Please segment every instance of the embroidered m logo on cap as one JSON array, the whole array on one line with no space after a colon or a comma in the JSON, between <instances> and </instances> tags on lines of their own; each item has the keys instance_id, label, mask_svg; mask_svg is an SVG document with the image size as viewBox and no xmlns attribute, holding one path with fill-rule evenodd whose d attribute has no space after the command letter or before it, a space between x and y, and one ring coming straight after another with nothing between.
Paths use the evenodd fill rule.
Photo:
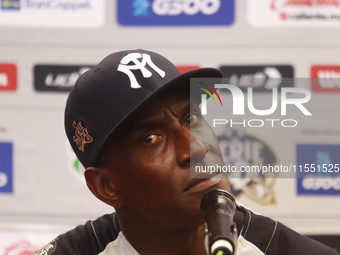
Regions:
<instances>
[{"instance_id":1,"label":"embroidered m logo on cap","mask_svg":"<svg viewBox=\"0 0 340 255\"><path fill-rule=\"evenodd\" d=\"M143 53L144 54L138 53L131 53L127 55L121 60L117 70L124 73L128 76L130 80L130 84L131 88L137 89L141 87L136 78L131 70L140 70L144 78L149 78L153 75L152 74L145 66L147 64L163 78L165 77L165 72L159 68L153 63L149 54ZM135 63L133 64L135 65L127 65L131 62ZM138 59L142 58L142 60L141 61Z\"/></svg>"}]
</instances>

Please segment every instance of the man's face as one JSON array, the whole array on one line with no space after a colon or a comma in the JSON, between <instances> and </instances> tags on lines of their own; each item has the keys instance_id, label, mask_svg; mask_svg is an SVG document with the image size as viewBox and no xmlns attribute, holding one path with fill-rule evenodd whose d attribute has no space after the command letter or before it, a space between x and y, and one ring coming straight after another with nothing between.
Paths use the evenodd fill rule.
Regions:
<instances>
[{"instance_id":1,"label":"man's face","mask_svg":"<svg viewBox=\"0 0 340 255\"><path fill-rule=\"evenodd\" d=\"M102 158L106 169L119 194L123 195L126 208L153 224L169 229L185 226L193 226L204 222L199 207L203 195L212 188L220 188L230 191L229 183L227 178L195 179L190 178L190 163L205 166L220 164L224 165L220 149L215 135L206 121L202 118L198 104L190 105L189 96L177 92L158 97L150 102L133 115L120 131L115 134L115 138L111 141L110 148L106 150Z\"/></svg>"}]
</instances>

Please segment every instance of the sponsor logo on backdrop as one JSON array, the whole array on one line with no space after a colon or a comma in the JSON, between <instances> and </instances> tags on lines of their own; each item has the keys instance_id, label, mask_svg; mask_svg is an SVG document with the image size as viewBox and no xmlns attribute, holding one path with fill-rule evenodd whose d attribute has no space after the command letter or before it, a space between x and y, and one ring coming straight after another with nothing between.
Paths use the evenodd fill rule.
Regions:
<instances>
[{"instance_id":1,"label":"sponsor logo on backdrop","mask_svg":"<svg viewBox=\"0 0 340 255\"><path fill-rule=\"evenodd\" d=\"M17 88L17 72L16 65L12 64L0 64L0 92L3 91L15 91Z\"/></svg>"},{"instance_id":2,"label":"sponsor logo on backdrop","mask_svg":"<svg viewBox=\"0 0 340 255\"><path fill-rule=\"evenodd\" d=\"M181 74L186 72L200 68L200 66L196 65L176 65L176 67Z\"/></svg>"},{"instance_id":3,"label":"sponsor logo on backdrop","mask_svg":"<svg viewBox=\"0 0 340 255\"><path fill-rule=\"evenodd\" d=\"M53 10L74 11L78 11L86 9L91 9L91 0L67 0L69 1L55 0L53 1L47 0L1 0L1 9L6 10L19 10L23 9L32 10Z\"/></svg>"},{"instance_id":4,"label":"sponsor logo on backdrop","mask_svg":"<svg viewBox=\"0 0 340 255\"><path fill-rule=\"evenodd\" d=\"M1 0L1 9L4 10L19 10L20 8L20 0Z\"/></svg>"},{"instance_id":5,"label":"sponsor logo on backdrop","mask_svg":"<svg viewBox=\"0 0 340 255\"><path fill-rule=\"evenodd\" d=\"M231 25L234 21L234 0L155 0L135 0L131 1L121 0L117 0L117 11L118 21L120 25L129 26L184 26L207 25Z\"/></svg>"},{"instance_id":6,"label":"sponsor logo on backdrop","mask_svg":"<svg viewBox=\"0 0 340 255\"><path fill-rule=\"evenodd\" d=\"M340 91L340 65L316 65L311 67L311 78L312 85L311 83L311 88L313 92L324 92L339 93Z\"/></svg>"},{"instance_id":7,"label":"sponsor logo on backdrop","mask_svg":"<svg viewBox=\"0 0 340 255\"><path fill-rule=\"evenodd\" d=\"M340 195L340 145L305 144L298 144L297 147L297 191L298 195Z\"/></svg>"},{"instance_id":8,"label":"sponsor logo on backdrop","mask_svg":"<svg viewBox=\"0 0 340 255\"><path fill-rule=\"evenodd\" d=\"M34 84L35 90L40 91L50 91L69 92L75 84L76 80L85 72L89 70L93 66L82 66L60 65L35 65L34 68Z\"/></svg>"},{"instance_id":9,"label":"sponsor logo on backdrop","mask_svg":"<svg viewBox=\"0 0 340 255\"><path fill-rule=\"evenodd\" d=\"M255 92L261 92L272 91L272 88L290 87L294 86L292 79L283 79L286 78L294 78L294 71L293 66L289 65L255 65L251 66L246 65L242 66L221 66L220 69L222 71L225 78L229 78L229 84L237 86L246 91L248 87L252 87ZM221 93L226 90L220 89Z\"/></svg>"},{"instance_id":10,"label":"sponsor logo on backdrop","mask_svg":"<svg viewBox=\"0 0 340 255\"><path fill-rule=\"evenodd\" d=\"M37 251L40 247L34 245L30 242L26 241L19 241L14 244L9 246L10 247L5 247L3 255L28 255L32 254Z\"/></svg>"},{"instance_id":11,"label":"sponsor logo on backdrop","mask_svg":"<svg viewBox=\"0 0 340 255\"><path fill-rule=\"evenodd\" d=\"M0 194L3 193L12 193L13 191L13 144L9 142L0 142Z\"/></svg>"},{"instance_id":12,"label":"sponsor logo on backdrop","mask_svg":"<svg viewBox=\"0 0 340 255\"><path fill-rule=\"evenodd\" d=\"M340 26L340 0L270 0L256 1L248 0L249 9L248 7L249 20L251 24L261 26L306 26L310 25L321 26ZM261 12L261 16L257 14Z\"/></svg>"},{"instance_id":13,"label":"sponsor logo on backdrop","mask_svg":"<svg viewBox=\"0 0 340 255\"><path fill-rule=\"evenodd\" d=\"M97 27L103 24L104 20L104 0L52 0L1 0L0 17L0 25L20 26L67 27Z\"/></svg>"},{"instance_id":14,"label":"sponsor logo on backdrop","mask_svg":"<svg viewBox=\"0 0 340 255\"><path fill-rule=\"evenodd\" d=\"M248 166L275 165L277 161L276 157L273 152L266 143L259 139L245 133L245 129L241 127L228 127L226 130L224 135L218 136L218 141L222 152L225 165L238 168ZM258 204L267 205L276 203L275 195L273 187L275 183L277 175L272 175L268 179L268 175L259 172L256 177L245 172L229 172L228 175L231 186L232 192L235 196L245 195Z\"/></svg>"}]
</instances>

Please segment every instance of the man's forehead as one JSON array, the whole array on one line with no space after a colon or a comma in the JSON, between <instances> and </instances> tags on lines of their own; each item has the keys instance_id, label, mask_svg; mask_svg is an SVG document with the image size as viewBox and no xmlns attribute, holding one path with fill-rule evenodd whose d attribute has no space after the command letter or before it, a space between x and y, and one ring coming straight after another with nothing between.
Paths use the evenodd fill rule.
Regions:
<instances>
[{"instance_id":1,"label":"man's forehead","mask_svg":"<svg viewBox=\"0 0 340 255\"><path fill-rule=\"evenodd\" d=\"M162 118L165 112L170 112L175 115L181 114L184 112L189 112L191 107L190 98L175 97L177 98L171 97L163 97L151 102L149 102L138 110L135 115L133 119L136 125L152 121L159 118Z\"/></svg>"}]
</instances>

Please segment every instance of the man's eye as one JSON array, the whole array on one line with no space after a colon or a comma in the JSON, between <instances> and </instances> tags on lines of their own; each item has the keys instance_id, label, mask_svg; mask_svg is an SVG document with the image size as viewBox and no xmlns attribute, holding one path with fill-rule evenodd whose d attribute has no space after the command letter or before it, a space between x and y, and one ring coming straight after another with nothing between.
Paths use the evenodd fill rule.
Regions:
<instances>
[{"instance_id":1,"label":"man's eye","mask_svg":"<svg viewBox=\"0 0 340 255\"><path fill-rule=\"evenodd\" d=\"M189 116L186 120L186 122L190 124L191 125L197 123L199 121L199 117L197 115L193 114Z\"/></svg>"},{"instance_id":2,"label":"man's eye","mask_svg":"<svg viewBox=\"0 0 340 255\"><path fill-rule=\"evenodd\" d=\"M156 142L163 137L159 135L150 135L146 137L143 142L145 143L143 144L152 144Z\"/></svg>"}]
</instances>

